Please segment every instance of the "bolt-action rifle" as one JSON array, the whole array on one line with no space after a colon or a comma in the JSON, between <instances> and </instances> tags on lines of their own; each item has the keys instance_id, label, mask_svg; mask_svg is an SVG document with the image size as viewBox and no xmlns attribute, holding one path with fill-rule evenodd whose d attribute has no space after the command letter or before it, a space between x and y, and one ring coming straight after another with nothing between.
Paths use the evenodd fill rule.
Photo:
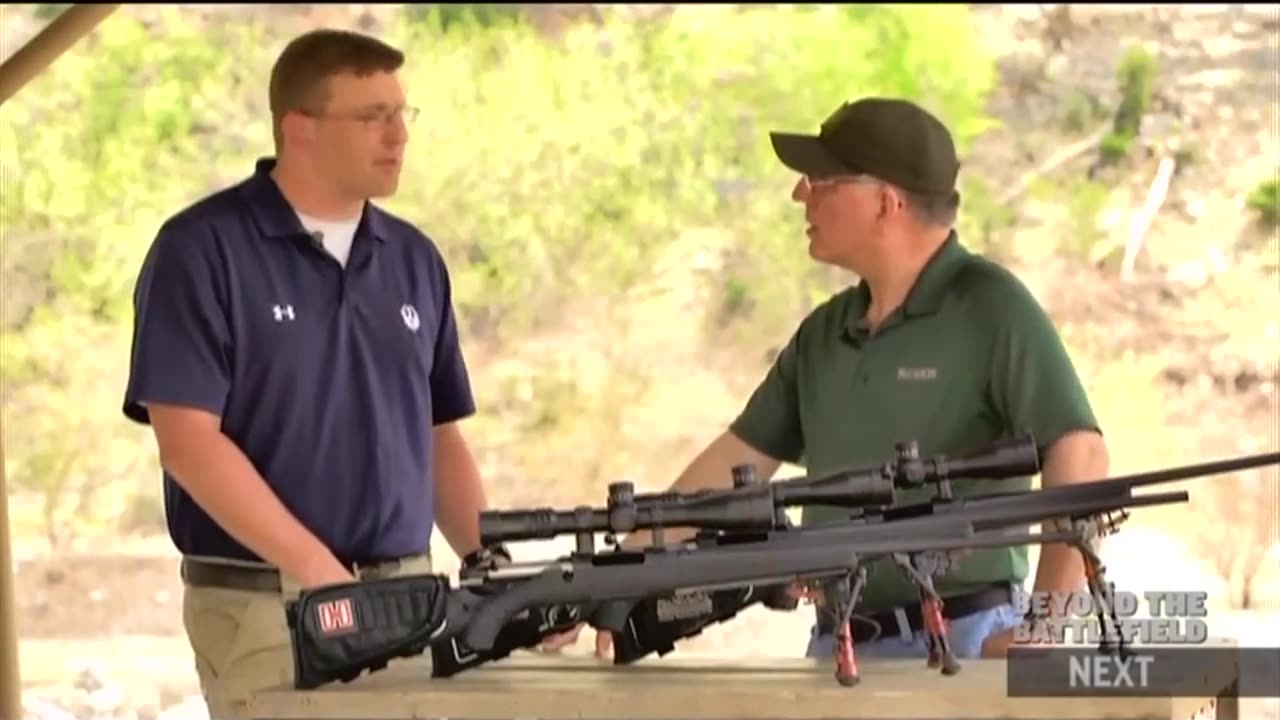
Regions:
<instances>
[{"instance_id":1,"label":"bolt-action rifle","mask_svg":"<svg viewBox=\"0 0 1280 720\"><path fill-rule=\"evenodd\" d=\"M710 586L775 585L847 572L860 556L913 550L922 540L942 532L942 539L929 542L989 542L982 538L970 540L967 524L930 523L929 531L899 540L892 528L865 528L863 533L814 547L770 547L768 533L785 520L785 508L813 504L830 504L851 508L892 503L895 489L963 477L1008 477L1033 472L1038 463L1034 442L1027 438L999 444L966 458L937 457L926 461L902 449L882 466L769 484L739 480L735 489L675 497L665 494L636 497L630 484L614 484L607 508L581 507L564 514L548 509L522 513L484 513L481 523L486 544L510 537L550 537L569 528L578 535L579 551L548 563L498 568L481 573L461 573L460 587L453 589L445 576L432 575L329 586L305 592L286 609L294 646L296 686L303 689L334 680L350 680L366 670L380 669L390 660L433 650L433 675L447 676L535 644L583 619L620 632L637 601ZM655 548L633 551L595 552L593 532L623 533L643 529L658 532L672 525L762 533L762 543L693 552Z\"/></svg>"},{"instance_id":2,"label":"bolt-action rifle","mask_svg":"<svg viewBox=\"0 0 1280 720\"><path fill-rule=\"evenodd\" d=\"M898 491L936 485L939 496L950 497L950 480L1030 476L1039 470L1039 455L1033 435L1027 434L1015 438L1001 439L966 455L922 458L915 443L900 443L890 459L879 465L840 471L816 477L796 477L763 484L752 466L733 468L731 489L637 494L631 482L611 483L605 508L582 506L567 511L550 508L482 512L479 519L481 544L510 543L573 534L577 545L569 559L609 557L608 562L621 561L609 554L618 550L619 536L639 529L653 532L652 546L663 546L663 528L688 526L704 532L720 532L720 545L768 539L769 533L792 529L786 512L789 508L828 504L855 510L892 506ZM508 655L515 649L535 646L552 633L562 632L583 621L616 634L636 627L636 597L615 600L543 607L519 616L504 628L505 634L492 650L479 651L466 647L460 635L432 646L432 676L447 677ZM681 593L678 597L654 599L649 606L662 615L705 617L708 603L720 603L736 615L739 593L776 609L793 609L797 602L786 593L787 585L770 585L759 588L727 589L711 593ZM505 584L524 582L543 570L549 563L537 562L491 570L461 570L460 587L493 591ZM596 533L604 533L609 552L602 555L596 548ZM628 645L622 644L623 652L614 659L625 663ZM692 607L678 607L682 601L692 601Z\"/></svg>"},{"instance_id":3,"label":"bolt-action rifle","mask_svg":"<svg viewBox=\"0 0 1280 720\"><path fill-rule=\"evenodd\" d=\"M757 489L748 483L716 496L709 493L686 498L653 496L639 504L615 491L611 510L578 509L572 531L587 534L594 518L606 517L606 530L660 529L667 519L670 525L719 529L703 533L694 543L629 551L575 553L550 563L501 568L466 579L459 589L451 589L446 577L434 575L320 588L304 594L288 611L294 640L297 686L306 687L350 678L401 657L445 646L470 652L495 653L497 638L521 616L549 617L548 608L571 608L579 617L617 619L617 604L633 608L622 615L624 626L646 602L727 588L781 587L800 580L816 584L845 619L857 604L866 560L891 555L917 582L924 597L941 609L927 572L918 572L925 559L939 553L1032 542L1074 542L1113 530L1106 514L1134 506L1186 501L1186 492L1134 497L1132 487L1162 481L1147 474L1071 488L1054 488L987 499L955 501L940 483L939 498L914 515L883 507L846 523L796 529L781 523L776 502L767 514L757 507L752 523L744 520L742 494ZM1278 462L1280 453L1163 472L1166 481ZM841 623L836 677L849 685L858 679L846 622ZM938 622L929 630L935 649L931 662L949 673L959 669L946 646L945 628ZM1040 533L1008 532L1016 525L1063 517L1074 520L1066 529ZM740 509L726 521L724 507ZM827 495L819 504L840 504ZM1026 500L1039 497L1040 507Z\"/></svg>"},{"instance_id":4,"label":"bolt-action rifle","mask_svg":"<svg viewBox=\"0 0 1280 720\"><path fill-rule=\"evenodd\" d=\"M1122 652L1123 638L1115 612L1114 585L1108 581L1097 547L1101 539L1118 531L1132 509L1188 501L1186 490L1139 494L1133 491L1148 486L1210 476L1280 463L1280 453L1269 453L1184 466L1059 487L956 499L944 487L929 501L899 507L855 510L847 520L804 526L803 533L792 537L836 539L858 525L889 526L910 537L921 521L949 518L969 521L980 536L1037 524L1055 526L1056 532L1029 537L1019 531L1010 535L1008 545L1061 542L1071 545L1081 554L1101 633L1099 651ZM675 617L668 608L674 602L667 598L646 598L628 618L625 631L613 632L615 664L627 664L653 653L667 655L678 640L698 635L705 627L729 620L748 607L758 603L774 609L794 609L795 602L770 602L781 589L743 586L679 600L683 613ZM942 616L942 601L933 587L932 578L945 573L961 550L940 550L893 554L893 560L918 586L929 648L928 667L939 667L948 675L960 669L950 649ZM837 634L841 647L848 644L851 606L837 602ZM694 542L700 548L736 541L732 534L701 532ZM837 647L841 657L852 649ZM700 606L702 613L688 610Z\"/></svg>"}]
</instances>

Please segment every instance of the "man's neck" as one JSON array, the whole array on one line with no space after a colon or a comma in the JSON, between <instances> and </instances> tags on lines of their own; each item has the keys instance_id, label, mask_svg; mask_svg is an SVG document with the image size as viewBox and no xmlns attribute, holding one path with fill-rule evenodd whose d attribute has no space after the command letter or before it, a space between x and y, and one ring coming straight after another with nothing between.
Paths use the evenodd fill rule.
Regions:
<instances>
[{"instance_id":1,"label":"man's neck","mask_svg":"<svg viewBox=\"0 0 1280 720\"><path fill-rule=\"evenodd\" d=\"M363 210L364 202L340 197L333 193L327 193L306 179L315 175L303 168L278 162L271 172L271 176L289 203L297 212L319 220L338 221L350 220L359 218Z\"/></svg>"},{"instance_id":2,"label":"man's neck","mask_svg":"<svg viewBox=\"0 0 1280 720\"><path fill-rule=\"evenodd\" d=\"M863 276L870 290L871 302L866 314L866 318L872 329L877 329L885 319L904 303L924 268L950 236L950 230L942 231L928 231L905 240L899 247L900 251L885 261L880 268L867 272Z\"/></svg>"}]
</instances>

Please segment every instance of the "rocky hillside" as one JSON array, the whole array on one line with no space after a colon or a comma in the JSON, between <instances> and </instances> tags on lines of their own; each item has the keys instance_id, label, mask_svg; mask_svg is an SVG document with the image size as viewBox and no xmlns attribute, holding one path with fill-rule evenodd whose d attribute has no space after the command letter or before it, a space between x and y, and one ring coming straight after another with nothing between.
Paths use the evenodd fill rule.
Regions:
<instances>
[{"instance_id":1,"label":"rocky hillside","mask_svg":"<svg viewBox=\"0 0 1280 720\"><path fill-rule=\"evenodd\" d=\"M1280 332L1277 230L1261 223L1246 203L1259 184L1280 172L1280 136L1277 132L1277 74L1280 70L1280 10L1268 5L1194 6L986 6L979 12L992 38L1006 48L1001 63L1003 81L992 108L1006 127L982 139L969 170L989 179L992 194L1010 206L994 232L997 249L1035 287L1057 320L1086 331L1104 356L1159 356L1164 382L1179 400L1178 417L1202 425L1205 417L1231 416L1255 424L1251 434L1274 432ZM1121 72L1144 54L1151 67L1149 104L1127 157L1107 164L1106 143L1125 99Z\"/></svg>"}]
</instances>

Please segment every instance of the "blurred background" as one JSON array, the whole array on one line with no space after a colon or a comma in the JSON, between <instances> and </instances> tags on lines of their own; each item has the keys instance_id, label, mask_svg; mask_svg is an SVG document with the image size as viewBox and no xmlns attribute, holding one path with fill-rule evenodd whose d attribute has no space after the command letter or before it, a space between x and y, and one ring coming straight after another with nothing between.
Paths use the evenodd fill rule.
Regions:
<instances>
[{"instance_id":1,"label":"blurred background","mask_svg":"<svg viewBox=\"0 0 1280 720\"><path fill-rule=\"evenodd\" d=\"M120 414L136 270L160 223L179 208L246 175L271 146L266 86L270 65L289 37L318 25L363 29L405 49L411 102L419 107L399 196L385 204L430 234L449 260L480 413L467 424L495 505L600 503L607 483L628 478L647 490L663 487L734 416L805 312L856 278L815 267L806 255L802 213L788 198L794 178L772 157L769 129L811 130L843 100L867 94L905 95L931 108L949 124L964 149L962 242L1013 267L1058 322L1108 435L1116 474L1277 448L1280 329L1277 50L1280 16L1275 6L1011 5L883 6L336 5L125 6L0 109L3 406L23 675L30 707L50 717L192 718L203 714L181 626L176 558L165 534L155 444ZM1194 587L1210 592L1213 634L1258 638L1280 609L1277 475L1255 472L1194 482L1189 506L1139 512L1105 550L1113 578L1127 589ZM804 651L809 613L754 614L691 642L687 652L796 656ZM0 42L7 57L66 5L6 5L0 8ZM457 562L441 544L440 568L451 571ZM563 548L520 548L530 558Z\"/></svg>"}]
</instances>

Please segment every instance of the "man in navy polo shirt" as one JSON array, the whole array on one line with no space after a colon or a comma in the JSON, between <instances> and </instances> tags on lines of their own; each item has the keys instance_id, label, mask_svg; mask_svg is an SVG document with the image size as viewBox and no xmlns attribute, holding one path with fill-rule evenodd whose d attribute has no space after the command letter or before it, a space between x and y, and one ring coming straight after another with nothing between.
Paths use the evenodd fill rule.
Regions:
<instances>
[{"instance_id":1,"label":"man in navy polo shirt","mask_svg":"<svg viewBox=\"0 0 1280 720\"><path fill-rule=\"evenodd\" d=\"M241 717L248 697L259 688L293 683L293 672L283 604L297 589L376 576L430 570L429 543L434 524L467 564L496 560L494 550L479 547L478 515L487 505L479 474L458 423L475 410L452 307L449 273L436 246L417 228L368 202L395 193L413 111L397 76L404 55L378 40L352 33L319 30L296 39L284 50L272 72L269 94L278 159L260 161L250 177L179 212L162 225L138 277L132 362L123 409L128 418L153 426L164 471L169 531L183 557L184 621L212 718Z\"/></svg>"}]
</instances>

